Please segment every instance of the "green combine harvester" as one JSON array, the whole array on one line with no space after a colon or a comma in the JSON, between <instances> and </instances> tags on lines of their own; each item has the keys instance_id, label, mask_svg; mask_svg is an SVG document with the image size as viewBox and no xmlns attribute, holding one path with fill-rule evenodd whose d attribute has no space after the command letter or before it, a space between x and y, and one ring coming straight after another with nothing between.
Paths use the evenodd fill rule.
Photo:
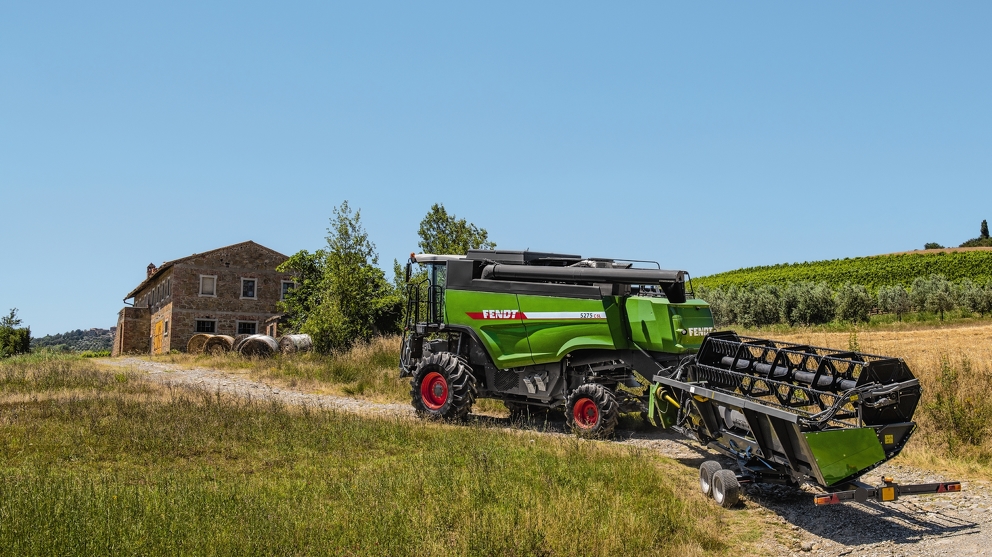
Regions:
<instances>
[{"instance_id":1,"label":"green combine harvester","mask_svg":"<svg viewBox=\"0 0 992 557\"><path fill-rule=\"evenodd\" d=\"M826 492L815 497L817 505L866 500L892 501L903 495L961 491L959 482L902 486L885 477L879 485L864 484L857 479L900 453L917 425L912 420L921 392L919 383L901 359L737 336L734 332L715 331L708 303L695 297L687 272L664 270L656 263L527 251L472 250L466 255L412 255L407 265L408 303L400 366L402 376L412 377L412 404L421 417L465 420L476 398L501 399L514 417L562 409L569 429L584 437L610 437L622 413L639 413L654 425L678 431L736 460L738 472L723 468L718 461L705 461L700 468L700 487L727 508L738 501L742 483L818 484Z\"/></svg>"}]
</instances>

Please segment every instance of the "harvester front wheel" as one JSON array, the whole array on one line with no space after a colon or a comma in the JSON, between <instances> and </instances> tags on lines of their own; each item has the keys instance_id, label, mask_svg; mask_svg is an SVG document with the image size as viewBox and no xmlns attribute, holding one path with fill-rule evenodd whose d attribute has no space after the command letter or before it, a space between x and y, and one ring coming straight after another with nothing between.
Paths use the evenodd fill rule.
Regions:
<instances>
[{"instance_id":1,"label":"harvester front wheel","mask_svg":"<svg viewBox=\"0 0 992 557\"><path fill-rule=\"evenodd\" d=\"M569 396L566 406L567 424L572 431L583 437L607 437L612 434L617 424L619 416L619 406L613 393L601 384L589 383L580 386Z\"/></svg>"},{"instance_id":2,"label":"harvester front wheel","mask_svg":"<svg viewBox=\"0 0 992 557\"><path fill-rule=\"evenodd\" d=\"M417 414L422 417L449 420L466 420L477 394L476 382L469 366L450 353L442 352L428 355L422 360L411 382L411 391L412 403Z\"/></svg>"}]
</instances>

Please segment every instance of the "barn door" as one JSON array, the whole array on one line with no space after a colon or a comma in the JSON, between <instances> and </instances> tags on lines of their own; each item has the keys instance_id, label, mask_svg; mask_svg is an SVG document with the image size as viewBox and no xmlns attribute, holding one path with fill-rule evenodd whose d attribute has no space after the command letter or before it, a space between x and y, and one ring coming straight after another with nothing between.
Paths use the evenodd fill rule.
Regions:
<instances>
[{"instance_id":1,"label":"barn door","mask_svg":"<svg viewBox=\"0 0 992 557\"><path fill-rule=\"evenodd\" d=\"M162 354L163 332L163 321L160 321L155 324L153 338L153 354Z\"/></svg>"}]
</instances>

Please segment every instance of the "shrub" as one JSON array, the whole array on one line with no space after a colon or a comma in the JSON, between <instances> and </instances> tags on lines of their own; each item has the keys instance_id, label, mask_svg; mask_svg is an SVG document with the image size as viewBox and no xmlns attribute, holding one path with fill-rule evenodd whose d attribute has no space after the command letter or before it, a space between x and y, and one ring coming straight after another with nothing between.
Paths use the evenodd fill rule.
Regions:
<instances>
[{"instance_id":1,"label":"shrub","mask_svg":"<svg viewBox=\"0 0 992 557\"><path fill-rule=\"evenodd\" d=\"M900 321L904 313L911 311L912 307L910 300L909 293L900 284L895 286L883 287L879 288L878 295L878 307L884 311L891 313L895 313Z\"/></svg>"},{"instance_id":2,"label":"shrub","mask_svg":"<svg viewBox=\"0 0 992 557\"><path fill-rule=\"evenodd\" d=\"M945 247L938 243L932 242L930 242L925 244L924 248L925 250L938 249L942 249Z\"/></svg>"},{"instance_id":3,"label":"shrub","mask_svg":"<svg viewBox=\"0 0 992 557\"><path fill-rule=\"evenodd\" d=\"M864 287L860 285L854 285L847 283L841 287L837 294L837 305L836 310L838 318L853 322L868 322L870 313L873 308L873 301L872 297Z\"/></svg>"},{"instance_id":4,"label":"shrub","mask_svg":"<svg viewBox=\"0 0 992 557\"><path fill-rule=\"evenodd\" d=\"M832 291L826 283L815 283L802 282L789 285L782 294L780 308L780 314L783 320L791 325L808 325L828 323L834 319L836 309Z\"/></svg>"}]
</instances>

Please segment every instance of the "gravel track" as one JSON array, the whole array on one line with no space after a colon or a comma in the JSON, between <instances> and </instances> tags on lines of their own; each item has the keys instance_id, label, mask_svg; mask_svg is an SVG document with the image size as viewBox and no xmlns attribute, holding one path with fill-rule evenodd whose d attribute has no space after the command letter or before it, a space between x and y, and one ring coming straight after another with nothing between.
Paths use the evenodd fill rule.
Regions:
<instances>
[{"instance_id":1,"label":"gravel track","mask_svg":"<svg viewBox=\"0 0 992 557\"><path fill-rule=\"evenodd\" d=\"M819 556L910 557L992 555L992 504L988 482L964 481L961 494L916 496L884 504L869 502L816 507L812 501L815 488L797 489L779 486L750 486L745 488L742 506L773 527L758 548L774 556ZM110 366L129 368L146 373L151 380L167 385L192 387L259 400L277 400L290 405L304 405L366 415L415 418L410 404L379 403L348 397L307 393L276 387L246 378L243 374L204 368L188 369L181 365L136 358L117 358L100 362ZM721 460L728 469L734 463L675 434L660 431L617 431L617 441L658 452L694 468L707 459ZM883 475L890 476L900 483L924 483L952 480L937 473L889 463L866 475L862 480L872 484ZM565 435L564 423L551 422L532 425L548 435ZM497 424L511 425L508 419L485 417Z\"/></svg>"}]
</instances>

